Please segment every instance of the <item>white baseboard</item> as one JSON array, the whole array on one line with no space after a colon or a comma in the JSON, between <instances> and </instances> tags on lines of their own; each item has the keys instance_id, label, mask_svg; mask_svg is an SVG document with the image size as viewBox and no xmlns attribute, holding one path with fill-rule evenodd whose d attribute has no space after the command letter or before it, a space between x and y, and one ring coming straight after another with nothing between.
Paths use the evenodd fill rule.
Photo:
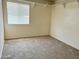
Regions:
<instances>
[{"instance_id":1,"label":"white baseboard","mask_svg":"<svg viewBox=\"0 0 79 59\"><path fill-rule=\"evenodd\" d=\"M79 47L66 41L61 38L54 35L50 35L50 36L55 38L60 41L76 49L79 50Z\"/></svg>"}]
</instances>

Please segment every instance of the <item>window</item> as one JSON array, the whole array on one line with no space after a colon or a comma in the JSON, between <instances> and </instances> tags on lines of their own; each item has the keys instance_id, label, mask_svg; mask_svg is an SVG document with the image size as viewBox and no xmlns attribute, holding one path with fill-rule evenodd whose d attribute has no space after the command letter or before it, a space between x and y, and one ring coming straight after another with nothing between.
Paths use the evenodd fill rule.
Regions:
<instances>
[{"instance_id":1,"label":"window","mask_svg":"<svg viewBox=\"0 0 79 59\"><path fill-rule=\"evenodd\" d=\"M8 24L29 24L29 12L30 6L26 4L20 3L11 2L7 2L7 6L8 18Z\"/></svg>"}]
</instances>

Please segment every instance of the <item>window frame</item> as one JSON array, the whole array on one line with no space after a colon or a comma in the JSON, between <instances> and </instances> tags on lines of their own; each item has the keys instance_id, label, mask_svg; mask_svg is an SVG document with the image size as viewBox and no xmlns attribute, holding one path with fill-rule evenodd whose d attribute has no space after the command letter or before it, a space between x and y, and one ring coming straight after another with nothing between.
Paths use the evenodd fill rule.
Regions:
<instances>
[{"instance_id":1,"label":"window frame","mask_svg":"<svg viewBox=\"0 0 79 59\"><path fill-rule=\"evenodd\" d=\"M10 0L6 2L6 7L7 19L7 24L10 25L29 25L31 22L30 16L31 10L31 5L29 3L17 1L10 1ZM25 24L16 23L18 24L9 24L8 21L9 21L8 16L8 7L7 2L11 2L16 3L25 4L29 6L29 24L25 23L27 24L23 23Z\"/></svg>"}]
</instances>

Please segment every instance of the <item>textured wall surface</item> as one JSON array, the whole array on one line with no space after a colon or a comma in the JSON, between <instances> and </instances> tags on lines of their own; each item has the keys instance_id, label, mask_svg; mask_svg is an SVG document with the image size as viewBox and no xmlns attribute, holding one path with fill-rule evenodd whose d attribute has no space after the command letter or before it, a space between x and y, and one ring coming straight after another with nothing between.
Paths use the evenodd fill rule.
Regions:
<instances>
[{"instance_id":1,"label":"textured wall surface","mask_svg":"<svg viewBox=\"0 0 79 59\"><path fill-rule=\"evenodd\" d=\"M3 31L4 33L3 24L3 19L2 6L2 0L0 0L0 57L1 59L2 49L3 51L4 39L4 34Z\"/></svg>"},{"instance_id":2,"label":"textured wall surface","mask_svg":"<svg viewBox=\"0 0 79 59\"><path fill-rule=\"evenodd\" d=\"M35 7L31 7L30 10L30 24L28 25L11 25L7 23L8 21L7 16L6 5L6 1L4 1L4 16L5 30L5 38L10 39L8 38L13 38L26 37L35 36L44 35L48 35L49 34L49 30L50 24L49 26L50 22L51 12L51 7L50 6L48 7L40 6L36 5Z\"/></svg>"},{"instance_id":3,"label":"textured wall surface","mask_svg":"<svg viewBox=\"0 0 79 59\"><path fill-rule=\"evenodd\" d=\"M57 7L52 7L52 13L51 26L51 36L55 37L60 40L78 49L79 49L79 6L77 1L74 1L76 2L72 2L67 4L66 5L65 9L64 6L61 4L55 6Z\"/></svg>"}]
</instances>

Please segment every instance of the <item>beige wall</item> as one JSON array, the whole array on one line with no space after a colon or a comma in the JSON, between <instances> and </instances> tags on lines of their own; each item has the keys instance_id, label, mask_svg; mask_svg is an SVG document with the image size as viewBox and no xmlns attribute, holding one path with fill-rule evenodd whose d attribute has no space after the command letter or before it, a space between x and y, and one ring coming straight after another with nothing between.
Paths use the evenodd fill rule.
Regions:
<instances>
[{"instance_id":1,"label":"beige wall","mask_svg":"<svg viewBox=\"0 0 79 59\"><path fill-rule=\"evenodd\" d=\"M68 44L78 49L79 49L79 6L77 2L75 1L76 2L67 3L65 9L64 6L61 4L55 6L57 7L52 6L52 13L51 24L51 28L50 35Z\"/></svg>"},{"instance_id":2,"label":"beige wall","mask_svg":"<svg viewBox=\"0 0 79 59\"><path fill-rule=\"evenodd\" d=\"M4 39L4 34L3 23L3 19L2 6L2 0L0 0L0 59L1 59L2 49L3 51Z\"/></svg>"},{"instance_id":3,"label":"beige wall","mask_svg":"<svg viewBox=\"0 0 79 59\"><path fill-rule=\"evenodd\" d=\"M7 13L6 8L6 2L4 2L4 17L5 21L4 19L5 25L5 38L8 39L13 38L26 37L34 36L47 35L49 34L49 25L50 21L51 11L50 12L51 8L50 6L48 7L39 6L31 7L30 12L30 24L28 25L11 25L7 24L7 20L8 22L7 18L7 14L6 11Z\"/></svg>"}]
</instances>

